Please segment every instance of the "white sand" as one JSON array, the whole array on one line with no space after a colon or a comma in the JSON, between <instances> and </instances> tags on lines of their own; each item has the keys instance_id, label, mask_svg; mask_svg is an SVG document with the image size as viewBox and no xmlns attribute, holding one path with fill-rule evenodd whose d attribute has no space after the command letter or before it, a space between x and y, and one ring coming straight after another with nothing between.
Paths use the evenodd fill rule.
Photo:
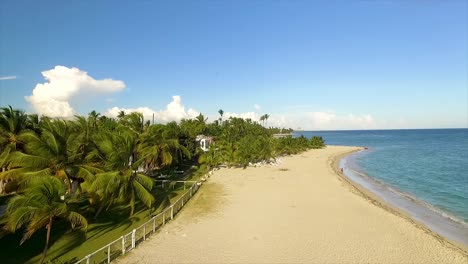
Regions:
<instances>
[{"instance_id":1,"label":"white sand","mask_svg":"<svg viewBox=\"0 0 468 264\"><path fill-rule=\"evenodd\" d=\"M328 147L321 150L314 150L292 157L282 158L282 165L242 169L223 169L216 172L177 217L174 221L162 228L160 233L155 235L128 254L119 259L117 263L463 263L468 264L468 256L464 251L454 247L407 220L373 204L358 194L332 170L331 164L334 157L357 148L345 147Z\"/></svg>"}]
</instances>

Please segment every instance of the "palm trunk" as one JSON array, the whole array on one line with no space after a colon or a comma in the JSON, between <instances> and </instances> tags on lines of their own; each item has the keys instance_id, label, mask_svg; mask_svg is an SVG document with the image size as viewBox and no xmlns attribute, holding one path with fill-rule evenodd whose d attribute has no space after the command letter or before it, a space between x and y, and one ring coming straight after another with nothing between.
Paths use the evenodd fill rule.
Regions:
<instances>
[{"instance_id":1,"label":"palm trunk","mask_svg":"<svg viewBox=\"0 0 468 264\"><path fill-rule=\"evenodd\" d=\"M49 244L50 237L52 225L53 218L51 217L50 216L48 225L46 227L47 229L46 242L42 255L40 262L40 264L42 264L44 261L46 257L47 252Z\"/></svg>"}]
</instances>

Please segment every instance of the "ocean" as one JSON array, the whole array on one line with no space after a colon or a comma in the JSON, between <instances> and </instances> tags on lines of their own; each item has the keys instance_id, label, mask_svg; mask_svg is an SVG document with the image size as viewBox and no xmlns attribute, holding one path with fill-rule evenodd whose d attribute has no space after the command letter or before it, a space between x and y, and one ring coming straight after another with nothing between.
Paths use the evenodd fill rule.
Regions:
<instances>
[{"instance_id":1,"label":"ocean","mask_svg":"<svg viewBox=\"0 0 468 264\"><path fill-rule=\"evenodd\" d=\"M294 135L315 136L322 136L328 145L363 146L369 149L355 153L342 160L340 165L344 168L345 175L376 194L382 199L406 212L413 218L423 223L432 230L452 240L468 245L468 129L414 129L409 130L374 130L352 131L297 131Z\"/></svg>"}]
</instances>

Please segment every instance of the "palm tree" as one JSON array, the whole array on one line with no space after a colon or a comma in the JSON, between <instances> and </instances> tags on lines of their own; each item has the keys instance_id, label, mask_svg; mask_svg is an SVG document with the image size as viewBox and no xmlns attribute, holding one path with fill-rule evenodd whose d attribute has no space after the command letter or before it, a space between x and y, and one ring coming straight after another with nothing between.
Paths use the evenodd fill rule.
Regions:
<instances>
[{"instance_id":1,"label":"palm tree","mask_svg":"<svg viewBox=\"0 0 468 264\"><path fill-rule=\"evenodd\" d=\"M266 122L267 125L267 122L270 116L269 114L266 114L265 113L264 118Z\"/></svg>"},{"instance_id":2,"label":"palm tree","mask_svg":"<svg viewBox=\"0 0 468 264\"><path fill-rule=\"evenodd\" d=\"M129 128L134 132L138 134L139 134L143 133L144 127L144 118L142 113L137 112L133 112L129 114L124 116L120 119L120 123Z\"/></svg>"},{"instance_id":3,"label":"palm tree","mask_svg":"<svg viewBox=\"0 0 468 264\"><path fill-rule=\"evenodd\" d=\"M100 113L98 113L94 110L89 113L89 121L92 125L92 128L95 129L96 129L97 125L97 121L100 115Z\"/></svg>"},{"instance_id":4,"label":"palm tree","mask_svg":"<svg viewBox=\"0 0 468 264\"><path fill-rule=\"evenodd\" d=\"M3 172L8 166L8 160L11 154L18 149L22 149L23 142L19 138L20 134L22 134L27 128L27 115L23 111L14 109L10 106L7 108L0 108L0 161L0 172ZM0 193L4 192L5 179L1 178L0 181Z\"/></svg>"},{"instance_id":5,"label":"palm tree","mask_svg":"<svg viewBox=\"0 0 468 264\"><path fill-rule=\"evenodd\" d=\"M139 151L146 164L146 167L150 170L163 167L164 166L171 165L175 159L181 158L182 154L189 158L191 157L190 152L184 146L179 143L179 139L170 135L176 131L169 130L167 126L160 125L156 125L150 127L142 136L141 144L139 147Z\"/></svg>"},{"instance_id":6,"label":"palm tree","mask_svg":"<svg viewBox=\"0 0 468 264\"><path fill-rule=\"evenodd\" d=\"M208 119L209 118L205 118L203 114L200 113L195 119L197 122L201 123L206 124L206 122Z\"/></svg>"},{"instance_id":7,"label":"palm tree","mask_svg":"<svg viewBox=\"0 0 468 264\"><path fill-rule=\"evenodd\" d=\"M151 178L142 174L137 171L139 166L143 160L141 159L137 160L136 154L138 137L135 133L127 128L120 126L116 132L103 132L95 136L96 149L91 152L88 156L88 160L100 160L105 172L96 174L96 178L89 187L89 191L94 195L93 200L100 204L95 216L96 218L105 207L109 208L113 205L117 204L128 203L131 209L130 216L134 214L135 204L137 199L150 208L154 201L154 198L150 192L153 186L153 182Z\"/></svg>"},{"instance_id":8,"label":"palm tree","mask_svg":"<svg viewBox=\"0 0 468 264\"><path fill-rule=\"evenodd\" d=\"M212 147L206 152L205 152L199 156L198 162L206 167L206 171L210 171L213 168L219 165L222 161L222 157L219 152L218 154L216 148Z\"/></svg>"},{"instance_id":9,"label":"palm tree","mask_svg":"<svg viewBox=\"0 0 468 264\"><path fill-rule=\"evenodd\" d=\"M118 113L117 118L122 118L126 115L125 111L122 110Z\"/></svg>"},{"instance_id":10,"label":"palm tree","mask_svg":"<svg viewBox=\"0 0 468 264\"><path fill-rule=\"evenodd\" d=\"M83 229L87 229L87 220L80 214L71 209L71 204L78 199L74 197L67 198L65 194L66 190L64 185L59 179L52 177L43 177L36 179L29 185L24 193L11 198L7 207L5 229L11 232L15 232L19 230L24 226L26 231L20 243L22 244L39 230L45 227L47 229L45 245L40 262L42 264L45 260L49 244L53 222L58 218L65 219L71 223L73 229L77 227Z\"/></svg>"},{"instance_id":11,"label":"palm tree","mask_svg":"<svg viewBox=\"0 0 468 264\"><path fill-rule=\"evenodd\" d=\"M28 181L35 177L50 176L54 176L61 179L67 183L69 193L73 193L72 186L72 181L79 178L90 181L94 180L94 174L102 170L86 165L82 159L84 155L80 153L77 144L81 144L79 138L67 121L44 119L42 123L43 132L39 135L29 131L24 133L19 137L25 144L25 152L15 151L9 158L9 164L10 170L6 171L0 173L0 178L5 179L17 179L21 180L22 185L27 185Z\"/></svg>"},{"instance_id":12,"label":"palm tree","mask_svg":"<svg viewBox=\"0 0 468 264\"><path fill-rule=\"evenodd\" d=\"M220 122L222 125L222 121L224 112L221 108L220 110L218 110L219 115L220 113Z\"/></svg>"},{"instance_id":13,"label":"palm tree","mask_svg":"<svg viewBox=\"0 0 468 264\"><path fill-rule=\"evenodd\" d=\"M259 119L263 124L264 126L264 120L266 119L266 115L264 115L260 116L260 119Z\"/></svg>"},{"instance_id":14,"label":"palm tree","mask_svg":"<svg viewBox=\"0 0 468 264\"><path fill-rule=\"evenodd\" d=\"M40 119L38 115L36 114L28 114L27 116L26 125L26 129L29 130L33 131L37 133L40 133Z\"/></svg>"},{"instance_id":15,"label":"palm tree","mask_svg":"<svg viewBox=\"0 0 468 264\"><path fill-rule=\"evenodd\" d=\"M27 115L22 111L13 108L10 106L7 108L0 108L0 151L4 152L6 151L10 152L15 150L19 147L22 142L19 140L19 136L22 132L26 130L27 120Z\"/></svg>"}]
</instances>

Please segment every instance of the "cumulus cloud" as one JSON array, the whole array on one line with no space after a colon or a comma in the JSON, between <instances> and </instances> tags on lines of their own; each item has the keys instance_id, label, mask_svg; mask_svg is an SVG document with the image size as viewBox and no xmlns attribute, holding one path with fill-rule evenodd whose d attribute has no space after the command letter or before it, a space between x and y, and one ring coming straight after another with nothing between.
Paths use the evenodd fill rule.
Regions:
<instances>
[{"instance_id":1,"label":"cumulus cloud","mask_svg":"<svg viewBox=\"0 0 468 264\"><path fill-rule=\"evenodd\" d=\"M38 114L53 117L71 117L76 113L69 101L78 96L88 97L108 93L114 93L125 89L125 83L119 80L107 79L97 80L87 74L88 73L77 68L68 68L64 66L56 66L55 68L42 72L43 77L48 81L44 83L38 83L33 90L32 95L24 97L32 106Z\"/></svg>"},{"instance_id":2,"label":"cumulus cloud","mask_svg":"<svg viewBox=\"0 0 468 264\"><path fill-rule=\"evenodd\" d=\"M260 105L256 104L254 104L254 109L259 110L261 109Z\"/></svg>"},{"instance_id":3,"label":"cumulus cloud","mask_svg":"<svg viewBox=\"0 0 468 264\"><path fill-rule=\"evenodd\" d=\"M180 96L176 95L172 97L172 101L166 106L166 109L158 111L152 109L148 107L128 108L124 108L114 107L108 110L105 115L112 117L116 117L122 110L126 113L139 112L143 114L145 120L152 120L154 113L155 123L165 123L173 121L179 121L184 118L194 118L200 114L200 113L195 110L191 108L185 111L185 107L183 104Z\"/></svg>"},{"instance_id":4,"label":"cumulus cloud","mask_svg":"<svg viewBox=\"0 0 468 264\"><path fill-rule=\"evenodd\" d=\"M12 80L17 79L17 76L0 76L0 81L3 80Z\"/></svg>"}]
</instances>

